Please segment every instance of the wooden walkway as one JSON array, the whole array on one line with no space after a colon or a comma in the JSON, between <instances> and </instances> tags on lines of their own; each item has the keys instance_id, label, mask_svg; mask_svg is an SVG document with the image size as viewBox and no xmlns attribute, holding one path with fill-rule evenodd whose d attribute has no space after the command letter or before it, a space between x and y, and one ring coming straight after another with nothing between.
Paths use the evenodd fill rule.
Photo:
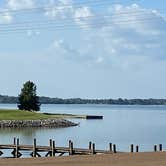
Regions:
<instances>
[{"instance_id":1,"label":"wooden walkway","mask_svg":"<svg viewBox=\"0 0 166 166\"><path fill-rule=\"evenodd\" d=\"M45 156L43 157L54 156L61 156L65 154L74 155L80 155L99 154L107 154L116 153L116 145L112 145L112 143L109 144L109 150L96 150L95 148L95 144L91 142L89 142L89 146L87 149L79 148L74 148L73 146L73 142L71 141L69 141L69 146L67 147L59 147L55 146L55 141L54 141L50 139L49 142L49 146L40 146L36 144L36 139L34 139L34 141L33 145L23 145L19 144L19 139L14 138L14 140L13 144L1 144L0 147L0 156L4 155L3 154L3 150L12 150L12 152L11 153L14 158L18 158L22 156L22 151L29 151L30 156L35 157L41 157L43 156L39 153L42 152L46 152Z\"/></svg>"},{"instance_id":2,"label":"wooden walkway","mask_svg":"<svg viewBox=\"0 0 166 166\"><path fill-rule=\"evenodd\" d=\"M67 147L59 147L55 145L55 141L51 139L49 141L49 145L47 146L43 146L37 145L37 142L35 138L33 141L33 145L23 145L19 144L19 139L14 138L13 144L0 144L0 156L4 157L3 156L3 150L11 150L12 157L14 158L18 158L22 156L22 152L29 152L29 154L31 157L46 157L53 156L51 157L58 156L63 156L64 154L71 155L88 155L93 154L91 155L98 154L110 154L117 153L115 144L109 143L109 149L107 150L98 150L95 148L95 144L91 142L89 142L89 146L87 149L81 148L75 148L73 145L73 143L70 139L69 144L69 146ZM132 143L130 146L130 152L139 152L139 147L138 145L134 146ZM157 145L153 145L155 146L153 148L154 152L159 151L163 151L163 149L162 144L159 144L157 149ZM44 156L42 156L41 152L44 152ZM9 155L8 157L10 157Z\"/></svg>"}]
</instances>

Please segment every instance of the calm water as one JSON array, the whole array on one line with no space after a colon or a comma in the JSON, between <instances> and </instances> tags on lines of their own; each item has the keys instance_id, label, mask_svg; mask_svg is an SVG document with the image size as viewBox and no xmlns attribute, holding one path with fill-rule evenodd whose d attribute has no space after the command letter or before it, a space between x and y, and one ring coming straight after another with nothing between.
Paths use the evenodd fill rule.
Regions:
<instances>
[{"instance_id":1,"label":"calm water","mask_svg":"<svg viewBox=\"0 0 166 166\"><path fill-rule=\"evenodd\" d=\"M85 114L96 115L103 115L105 119L101 120L86 120L74 119L75 122L80 122L80 126L74 127L54 129L30 129L0 129L0 143L12 143L13 137L19 137L22 144L32 144L33 138L37 138L37 143L41 145L47 145L50 138L56 140L56 144L59 146L67 146L70 139L74 141L74 145L78 147L87 147L89 141L95 142L98 149L107 149L109 141L118 145L118 150L124 151L128 151L131 143L140 145L141 151L149 151L153 150L153 145L161 143L166 147L166 106L132 106L92 105L42 105L41 110L42 112L59 113ZM0 108L16 108L16 105L6 105L0 104Z\"/></svg>"}]
</instances>

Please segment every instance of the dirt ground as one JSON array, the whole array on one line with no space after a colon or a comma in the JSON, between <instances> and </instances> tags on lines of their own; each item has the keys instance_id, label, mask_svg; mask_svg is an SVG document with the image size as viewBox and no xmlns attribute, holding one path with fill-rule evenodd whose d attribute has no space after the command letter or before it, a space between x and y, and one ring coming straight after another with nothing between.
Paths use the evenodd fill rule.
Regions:
<instances>
[{"instance_id":1,"label":"dirt ground","mask_svg":"<svg viewBox=\"0 0 166 166\"><path fill-rule=\"evenodd\" d=\"M59 157L39 158L26 158L16 159L8 158L10 159L4 158L0 159L0 166L57 166L55 165L62 166L166 166L166 152L154 152L152 153L124 153L105 155L97 155L77 156Z\"/></svg>"}]
</instances>

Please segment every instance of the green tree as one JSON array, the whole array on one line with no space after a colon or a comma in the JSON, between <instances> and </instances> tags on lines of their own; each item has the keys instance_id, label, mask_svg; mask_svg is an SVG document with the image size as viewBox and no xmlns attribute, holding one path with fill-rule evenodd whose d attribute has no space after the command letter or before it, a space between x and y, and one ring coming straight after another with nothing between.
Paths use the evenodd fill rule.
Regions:
<instances>
[{"instance_id":1,"label":"green tree","mask_svg":"<svg viewBox=\"0 0 166 166\"><path fill-rule=\"evenodd\" d=\"M28 81L23 85L23 89L22 87L21 92L18 97L19 102L18 104L18 108L21 110L35 111L39 111L40 109L40 105L39 98L36 94L36 86L33 82L29 81Z\"/></svg>"}]
</instances>

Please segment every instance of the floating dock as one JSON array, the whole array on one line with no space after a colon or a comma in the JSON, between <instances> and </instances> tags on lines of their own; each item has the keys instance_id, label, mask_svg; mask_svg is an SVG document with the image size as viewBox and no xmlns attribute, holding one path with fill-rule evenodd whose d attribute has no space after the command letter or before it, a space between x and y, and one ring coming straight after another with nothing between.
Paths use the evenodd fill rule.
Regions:
<instances>
[{"instance_id":1,"label":"floating dock","mask_svg":"<svg viewBox=\"0 0 166 166\"><path fill-rule=\"evenodd\" d=\"M103 116L91 115L87 115L86 118L87 119L89 120L94 119L103 119Z\"/></svg>"}]
</instances>

